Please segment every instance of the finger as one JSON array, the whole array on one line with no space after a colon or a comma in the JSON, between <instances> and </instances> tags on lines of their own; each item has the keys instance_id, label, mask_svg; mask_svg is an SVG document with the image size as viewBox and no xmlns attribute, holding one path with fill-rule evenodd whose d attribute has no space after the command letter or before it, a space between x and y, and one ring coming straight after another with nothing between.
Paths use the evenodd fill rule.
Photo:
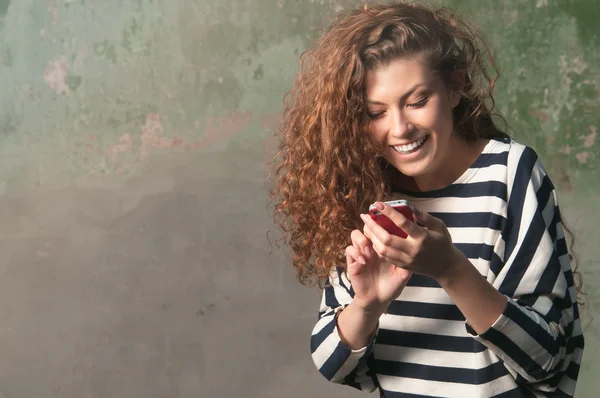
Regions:
<instances>
[{"instance_id":1,"label":"finger","mask_svg":"<svg viewBox=\"0 0 600 398\"><path fill-rule=\"evenodd\" d=\"M370 259L377 254L374 250L373 248L372 237L374 236L373 232L369 226L365 223L363 227L363 232L364 236L368 239L368 245L362 249L365 256L369 259ZM366 216L366 217L370 218L371 217Z\"/></svg>"},{"instance_id":2,"label":"finger","mask_svg":"<svg viewBox=\"0 0 600 398\"><path fill-rule=\"evenodd\" d=\"M365 222L363 226L363 234L367 239L371 240L371 237L373 233L372 231L366 222ZM365 221L364 218L363 221ZM362 216L361 217L362 219Z\"/></svg>"},{"instance_id":3,"label":"finger","mask_svg":"<svg viewBox=\"0 0 600 398\"><path fill-rule=\"evenodd\" d=\"M418 237L424 234L426 232L414 222L410 220L401 213L390 206L382 202L376 202L376 206L381 213L386 216L406 233L409 237Z\"/></svg>"},{"instance_id":4,"label":"finger","mask_svg":"<svg viewBox=\"0 0 600 398\"><path fill-rule=\"evenodd\" d=\"M426 212L423 212L416 208L413 208L413 212L415 217L415 221L419 222L422 225L427 229L442 233L445 233L446 229L446 226L442 220L433 216Z\"/></svg>"},{"instance_id":5,"label":"finger","mask_svg":"<svg viewBox=\"0 0 600 398\"><path fill-rule=\"evenodd\" d=\"M366 265L366 261L365 259L359 251L358 249L357 249L353 246L347 246L346 251L347 261L350 260L349 262L356 262L362 265Z\"/></svg>"},{"instance_id":6,"label":"finger","mask_svg":"<svg viewBox=\"0 0 600 398\"><path fill-rule=\"evenodd\" d=\"M353 230L351 233L351 239L354 247L358 249L360 252L364 252L365 248L370 245L370 239L369 239L359 230Z\"/></svg>"},{"instance_id":7,"label":"finger","mask_svg":"<svg viewBox=\"0 0 600 398\"><path fill-rule=\"evenodd\" d=\"M366 259L369 260L373 259L376 255L376 252L373 250L372 245L372 241L368 238L368 243L362 250L362 252ZM369 236L367 234L371 235L370 230L368 230L368 227L364 227L366 230L364 234L368 237Z\"/></svg>"},{"instance_id":8,"label":"finger","mask_svg":"<svg viewBox=\"0 0 600 398\"><path fill-rule=\"evenodd\" d=\"M361 271L361 267L364 267L360 263L356 262L354 258L350 255L346 253L346 264L344 264L344 269L351 275L355 275L360 273Z\"/></svg>"},{"instance_id":9,"label":"finger","mask_svg":"<svg viewBox=\"0 0 600 398\"><path fill-rule=\"evenodd\" d=\"M351 235L353 247L355 247L363 256L368 262L373 259L376 253L372 249L372 243L367 234L370 234L370 232L366 232L361 233L357 230L356 232L352 231Z\"/></svg>"},{"instance_id":10,"label":"finger","mask_svg":"<svg viewBox=\"0 0 600 398\"><path fill-rule=\"evenodd\" d=\"M390 262L399 266L402 264L409 262L409 258L406 252L409 248L409 244L403 239L396 237L393 244L391 245L382 240L375 232L372 238L372 248L374 252L386 262ZM385 236L391 236L385 229L381 228L387 235Z\"/></svg>"},{"instance_id":11,"label":"finger","mask_svg":"<svg viewBox=\"0 0 600 398\"><path fill-rule=\"evenodd\" d=\"M369 238L373 243L373 247L376 240L387 246L392 246L396 248L404 251L408 250L408 243L406 239L402 239L391 234L386 230L378 224L369 216L365 214L361 214L361 219L365 222L365 226L371 232L368 232Z\"/></svg>"}]
</instances>

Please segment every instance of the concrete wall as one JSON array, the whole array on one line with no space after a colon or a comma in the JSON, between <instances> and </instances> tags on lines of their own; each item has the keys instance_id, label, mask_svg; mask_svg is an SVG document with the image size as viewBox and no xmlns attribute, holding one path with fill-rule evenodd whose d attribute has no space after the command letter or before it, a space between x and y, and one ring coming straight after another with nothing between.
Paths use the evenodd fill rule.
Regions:
<instances>
[{"instance_id":1,"label":"concrete wall","mask_svg":"<svg viewBox=\"0 0 600 398\"><path fill-rule=\"evenodd\" d=\"M264 234L273 227L267 207L263 164L273 147L270 137L278 122L282 98L298 68L298 57L329 15L363 2L346 0L0 0L0 325L0 397L256 397L359 396L348 388L330 385L313 369L307 341L316 316L319 293L296 284L286 249L271 248ZM599 274L597 152L600 56L596 22L599 0L508 0L500 1L456 0L444 2L470 14L485 30L495 49L503 76L498 85L498 108L506 115L518 138L540 151L560 192L563 210L576 233L588 294L587 322L600 316ZM587 328L587 344L578 397L596 397L593 378L600 370L596 360L600 330L597 321Z\"/></svg>"}]
</instances>

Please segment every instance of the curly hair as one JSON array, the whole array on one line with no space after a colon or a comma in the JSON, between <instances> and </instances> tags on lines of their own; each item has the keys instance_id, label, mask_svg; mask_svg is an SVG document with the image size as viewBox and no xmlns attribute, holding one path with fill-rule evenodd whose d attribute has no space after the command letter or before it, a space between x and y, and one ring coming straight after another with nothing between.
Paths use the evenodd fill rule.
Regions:
<instances>
[{"instance_id":1,"label":"curly hair","mask_svg":"<svg viewBox=\"0 0 600 398\"><path fill-rule=\"evenodd\" d=\"M278 200L274 210L275 223L284 233L284 240L293 250L293 262L299 282L305 285L321 284L328 277L333 266L345 262L344 249L348 244L351 231L362 227L359 214L365 211L370 203L388 197L392 191L393 174L398 172L380 155L382 147L368 133L370 120L367 114L364 81L366 72L383 67L399 57L418 57L438 73L447 85L452 85L452 72L462 72L466 80L459 104L453 109L454 131L467 140L508 137L507 133L497 128L493 118L497 117L507 125L502 117L492 113L495 106L493 95L494 86L499 74L486 42L472 25L460 19L453 10L445 8L433 9L421 4L400 2L394 4L365 6L337 18L320 38L313 49L305 52L300 57L301 69L290 92L284 97L284 111L279 133L279 151L272 163L275 184L269 194Z\"/></svg>"}]
</instances>

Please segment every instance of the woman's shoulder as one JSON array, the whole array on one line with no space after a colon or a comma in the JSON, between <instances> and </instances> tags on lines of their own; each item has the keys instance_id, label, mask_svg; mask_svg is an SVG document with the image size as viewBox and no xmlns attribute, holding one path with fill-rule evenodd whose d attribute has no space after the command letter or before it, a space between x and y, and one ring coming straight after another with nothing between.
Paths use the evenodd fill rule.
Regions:
<instances>
[{"instance_id":1,"label":"woman's shoulder","mask_svg":"<svg viewBox=\"0 0 600 398\"><path fill-rule=\"evenodd\" d=\"M489 142L487 151L495 153L507 153L512 152L513 154L517 153L522 153L526 151L531 151L535 152L533 148L516 140L515 138L511 137L501 137L499 138L492 138Z\"/></svg>"},{"instance_id":2,"label":"woman's shoulder","mask_svg":"<svg viewBox=\"0 0 600 398\"><path fill-rule=\"evenodd\" d=\"M536 168L544 169L537 151L532 146L522 143L511 137L507 137L505 138L495 138L490 141L488 152L500 155L502 155L509 172L517 172L517 169L524 167L529 169Z\"/></svg>"},{"instance_id":3,"label":"woman's shoulder","mask_svg":"<svg viewBox=\"0 0 600 398\"><path fill-rule=\"evenodd\" d=\"M502 143L506 146L507 154L507 165L509 169L515 171L525 169L531 170L536 169L545 173L545 169L542 161L537 151L532 146L519 142L513 138L509 138Z\"/></svg>"},{"instance_id":4,"label":"woman's shoulder","mask_svg":"<svg viewBox=\"0 0 600 398\"><path fill-rule=\"evenodd\" d=\"M523 143L512 137L508 137L506 138L499 138L493 139L496 143L496 145L499 151L505 151L511 153L511 155L525 155L532 156L537 158L538 154L536 150L531 146Z\"/></svg>"}]
</instances>

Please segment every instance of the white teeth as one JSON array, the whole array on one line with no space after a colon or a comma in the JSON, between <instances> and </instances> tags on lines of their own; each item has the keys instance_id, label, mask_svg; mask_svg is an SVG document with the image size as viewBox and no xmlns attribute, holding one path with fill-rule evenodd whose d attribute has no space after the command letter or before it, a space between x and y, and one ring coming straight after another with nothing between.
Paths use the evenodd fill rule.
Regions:
<instances>
[{"instance_id":1,"label":"white teeth","mask_svg":"<svg viewBox=\"0 0 600 398\"><path fill-rule=\"evenodd\" d=\"M416 141L406 145L402 145L394 146L394 147L398 152L403 153L408 153L421 146L425 140L425 137L422 138Z\"/></svg>"}]
</instances>

